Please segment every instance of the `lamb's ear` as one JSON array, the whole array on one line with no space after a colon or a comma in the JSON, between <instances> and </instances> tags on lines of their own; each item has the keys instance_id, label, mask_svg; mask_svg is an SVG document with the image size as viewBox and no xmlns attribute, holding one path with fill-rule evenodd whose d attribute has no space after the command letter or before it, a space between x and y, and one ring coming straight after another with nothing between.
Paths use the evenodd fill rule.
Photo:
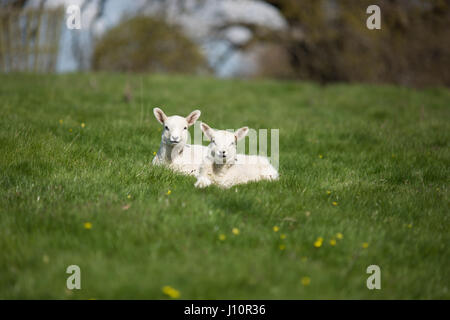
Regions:
<instances>
[{"instance_id":1,"label":"lamb's ear","mask_svg":"<svg viewBox=\"0 0 450 320\"><path fill-rule=\"evenodd\" d=\"M167 117L163 111L159 108L154 108L153 111L154 114L156 119L162 124L164 125L164 124L167 119Z\"/></svg>"},{"instance_id":2,"label":"lamb's ear","mask_svg":"<svg viewBox=\"0 0 450 320\"><path fill-rule=\"evenodd\" d=\"M188 124L188 126L190 126L192 125L197 121L201 114L201 111L199 110L194 110L196 111L192 111L186 118L186 120Z\"/></svg>"},{"instance_id":3,"label":"lamb's ear","mask_svg":"<svg viewBox=\"0 0 450 320\"><path fill-rule=\"evenodd\" d=\"M236 140L240 140L245 137L248 133L249 129L248 127L243 127L239 129L235 132L235 134Z\"/></svg>"},{"instance_id":4,"label":"lamb's ear","mask_svg":"<svg viewBox=\"0 0 450 320\"><path fill-rule=\"evenodd\" d=\"M212 140L214 135L214 130L210 128L207 124L202 122L200 127L203 132L208 138L210 140Z\"/></svg>"}]
</instances>

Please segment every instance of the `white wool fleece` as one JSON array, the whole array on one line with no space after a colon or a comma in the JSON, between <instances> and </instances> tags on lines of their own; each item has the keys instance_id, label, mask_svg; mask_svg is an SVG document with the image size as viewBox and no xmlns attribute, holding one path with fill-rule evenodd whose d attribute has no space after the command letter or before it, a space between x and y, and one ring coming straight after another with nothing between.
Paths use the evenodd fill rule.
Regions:
<instances>
[{"instance_id":1,"label":"white wool fleece","mask_svg":"<svg viewBox=\"0 0 450 320\"><path fill-rule=\"evenodd\" d=\"M200 168L195 187L203 188L208 186L213 183L225 188L228 188L234 185L246 183L251 181L270 180L277 180L279 175L276 169L272 166L267 158L262 156L238 154L236 149L237 141L245 137L248 132L248 127L244 127L237 130L234 134L228 131L211 129L206 123L201 123L201 129L211 142L208 148L208 152Z\"/></svg>"},{"instance_id":2,"label":"white wool fleece","mask_svg":"<svg viewBox=\"0 0 450 320\"><path fill-rule=\"evenodd\" d=\"M191 145L186 143L188 138L188 127L194 124L202 113L198 110L193 111L186 117L182 117L177 115L168 117L160 108L154 108L153 112L156 118L163 126L160 146L158 151L152 162L153 165L165 165L177 172L196 176L199 172L199 168L208 148L200 145Z\"/></svg>"}]
</instances>

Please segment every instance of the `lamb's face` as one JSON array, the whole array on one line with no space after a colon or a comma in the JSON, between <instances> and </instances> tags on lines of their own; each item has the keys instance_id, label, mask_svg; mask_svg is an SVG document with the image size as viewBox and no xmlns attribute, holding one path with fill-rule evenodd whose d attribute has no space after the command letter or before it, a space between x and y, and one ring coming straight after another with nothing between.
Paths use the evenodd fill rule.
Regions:
<instances>
[{"instance_id":1,"label":"lamb's face","mask_svg":"<svg viewBox=\"0 0 450 320\"><path fill-rule=\"evenodd\" d=\"M210 140L211 142L209 146L210 155L212 156L216 164L222 164L231 163L235 160L237 152L237 141L243 138L248 132L248 128L246 127L239 129L234 133L222 130L214 130L210 128L207 124L203 123L201 125L201 129Z\"/></svg>"},{"instance_id":2,"label":"lamb's face","mask_svg":"<svg viewBox=\"0 0 450 320\"><path fill-rule=\"evenodd\" d=\"M231 162L235 159L237 151L236 147L237 139L233 133L221 130L217 130L219 131L214 131L214 136L212 137L211 142L209 146L211 154L214 158L215 163L222 164Z\"/></svg>"},{"instance_id":3,"label":"lamb's face","mask_svg":"<svg viewBox=\"0 0 450 320\"><path fill-rule=\"evenodd\" d=\"M168 145L172 145L173 146L181 144L183 145L186 144L188 137L188 127L194 124L199 117L201 113L199 110L195 110L185 118L180 116L173 116L167 117L162 110L158 108L154 108L153 112L157 120L163 125L162 138L162 142Z\"/></svg>"},{"instance_id":4,"label":"lamb's face","mask_svg":"<svg viewBox=\"0 0 450 320\"><path fill-rule=\"evenodd\" d=\"M164 123L162 135L162 139L166 144L175 145L180 143L182 144L186 144L188 136L188 124L185 118L178 116L172 116L168 117Z\"/></svg>"}]
</instances>

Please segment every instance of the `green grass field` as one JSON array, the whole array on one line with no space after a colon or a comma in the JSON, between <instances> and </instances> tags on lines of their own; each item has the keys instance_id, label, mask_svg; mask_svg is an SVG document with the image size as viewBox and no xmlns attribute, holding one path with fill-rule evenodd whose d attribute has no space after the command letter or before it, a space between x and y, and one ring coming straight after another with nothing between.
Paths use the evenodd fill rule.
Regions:
<instances>
[{"instance_id":1,"label":"green grass field","mask_svg":"<svg viewBox=\"0 0 450 320\"><path fill-rule=\"evenodd\" d=\"M352 85L343 84L326 86L296 82L218 80L211 78L152 75L73 74L69 75L0 75L0 298L49 299L167 299L161 288L168 285L178 290L180 299L371 299L450 298L449 239L450 91L446 89L416 90L392 86ZM175 174L164 168L152 167L151 161L160 144L160 126L151 112L154 106L162 107L168 115L188 113L197 108L203 111L200 119L217 128L280 128L280 181L253 183L224 190L214 187L199 191L193 187L195 178ZM81 290L66 290L66 267L73 264L81 267ZM381 290L368 290L366 268L373 263L381 267ZM128 102L123 98L128 83L133 98ZM313 246L319 236L324 240L320 247Z\"/></svg>"}]
</instances>

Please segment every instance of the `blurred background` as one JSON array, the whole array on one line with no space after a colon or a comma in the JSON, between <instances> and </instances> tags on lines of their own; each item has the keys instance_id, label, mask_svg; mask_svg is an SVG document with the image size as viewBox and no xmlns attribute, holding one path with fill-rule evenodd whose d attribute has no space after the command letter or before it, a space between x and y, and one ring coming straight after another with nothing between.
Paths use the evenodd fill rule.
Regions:
<instances>
[{"instance_id":1,"label":"blurred background","mask_svg":"<svg viewBox=\"0 0 450 320\"><path fill-rule=\"evenodd\" d=\"M222 77L295 79L316 81L320 83L343 82L391 83L414 87L450 85L450 38L448 30L450 23L450 0L250 0L138 0L134 1L112 0L0 0L0 71L5 72L56 72L107 71L118 72L207 74ZM370 30L365 26L368 15L365 8L376 3L381 9L381 30ZM81 11L81 29L70 29L65 25L69 15L65 12L69 5L78 5Z\"/></svg>"}]
</instances>

